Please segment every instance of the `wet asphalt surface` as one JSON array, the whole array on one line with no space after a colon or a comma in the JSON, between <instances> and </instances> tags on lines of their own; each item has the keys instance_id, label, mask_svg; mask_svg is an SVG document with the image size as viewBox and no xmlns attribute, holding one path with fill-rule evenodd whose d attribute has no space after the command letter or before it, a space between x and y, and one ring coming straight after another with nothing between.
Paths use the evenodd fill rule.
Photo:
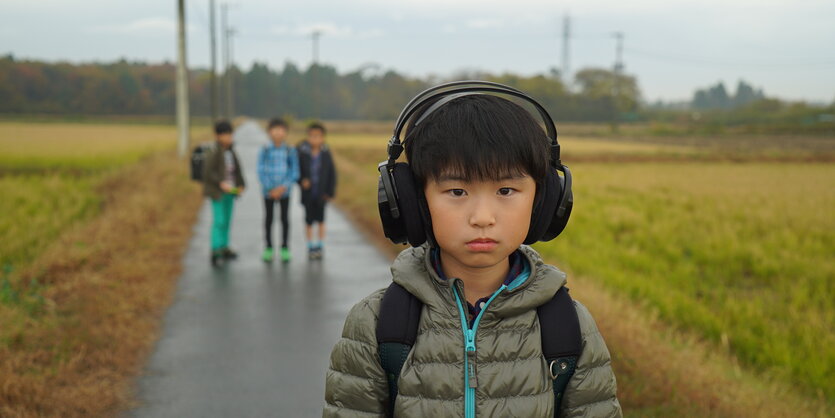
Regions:
<instances>
[{"instance_id":1,"label":"wet asphalt surface","mask_svg":"<svg viewBox=\"0 0 835 418\"><path fill-rule=\"evenodd\" d=\"M160 338L137 383L139 406L125 414L131 417L320 417L324 401L324 382L331 348L340 335L345 316L352 305L373 291L387 285L390 280L388 261L330 204L326 213L327 234L323 260L308 260L303 232L303 211L296 186L290 205L291 251L294 259L285 265L278 259L269 264L259 259L263 248L263 203L255 170L258 149L268 141L266 135L256 124L249 122L235 132L236 146L247 183L247 192L236 202L229 245L239 253L239 258L216 270L209 264L211 208L207 201L202 208L186 255L174 302L165 316ZM277 206L273 243L281 243Z\"/></svg>"}]
</instances>

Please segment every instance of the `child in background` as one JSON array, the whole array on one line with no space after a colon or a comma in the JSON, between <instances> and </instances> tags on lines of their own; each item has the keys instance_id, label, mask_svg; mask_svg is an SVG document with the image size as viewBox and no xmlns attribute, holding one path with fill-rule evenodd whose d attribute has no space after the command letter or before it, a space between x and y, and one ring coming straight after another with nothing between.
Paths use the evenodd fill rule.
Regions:
<instances>
[{"instance_id":1,"label":"child in background","mask_svg":"<svg viewBox=\"0 0 835 418\"><path fill-rule=\"evenodd\" d=\"M269 121L267 131L272 142L263 147L258 155L257 171L262 187L265 208L264 233L266 243L262 258L266 262L272 261L274 257L272 234L273 215L275 203L279 202L282 230L281 260L288 263L291 257L288 245L289 225L288 219L289 213L289 200L293 184L299 179L299 164L296 149L286 144L288 125L285 121L279 118L274 118Z\"/></svg>"},{"instance_id":2,"label":"child in background","mask_svg":"<svg viewBox=\"0 0 835 418\"><path fill-rule=\"evenodd\" d=\"M233 127L228 121L220 121L215 124L216 145L206 158L203 168L204 194L211 199L213 215L213 223L211 233L211 255L210 259L213 266L218 266L221 261L236 258L238 254L229 248L229 233L235 198L244 192L245 183L238 157L233 148Z\"/></svg>"},{"instance_id":3,"label":"child in background","mask_svg":"<svg viewBox=\"0 0 835 418\"><path fill-rule=\"evenodd\" d=\"M324 216L326 203L335 196L335 191L337 178L335 168L331 154L325 142L326 129L321 123L312 123L308 128L307 140L299 145L299 155L301 171L302 203L305 207L306 237L308 244L309 258L313 259L322 258L323 243L325 232ZM314 241L314 227L318 223L317 239Z\"/></svg>"}]
</instances>

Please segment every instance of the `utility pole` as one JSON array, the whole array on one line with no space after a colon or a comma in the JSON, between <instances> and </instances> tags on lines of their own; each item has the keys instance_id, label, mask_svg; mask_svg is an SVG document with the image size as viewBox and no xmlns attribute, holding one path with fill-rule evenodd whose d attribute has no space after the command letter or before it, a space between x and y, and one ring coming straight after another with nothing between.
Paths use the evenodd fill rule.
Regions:
<instances>
[{"instance_id":1,"label":"utility pole","mask_svg":"<svg viewBox=\"0 0 835 418\"><path fill-rule=\"evenodd\" d=\"M322 32L319 30L314 30L311 35L313 52L313 63L311 67L313 87L312 91L313 95L313 115L317 120L319 117L319 84L318 80L319 54L319 42Z\"/></svg>"},{"instance_id":2,"label":"utility pole","mask_svg":"<svg viewBox=\"0 0 835 418\"><path fill-rule=\"evenodd\" d=\"M213 125L218 120L218 104L217 71L216 42L215 7L215 0L209 0L210 30L210 53L211 61L210 84L210 105L211 121Z\"/></svg>"},{"instance_id":3,"label":"utility pole","mask_svg":"<svg viewBox=\"0 0 835 418\"><path fill-rule=\"evenodd\" d=\"M185 29L185 13L184 0L178 0L178 24L177 33L178 59L176 73L176 114L178 129L178 154L180 158L185 156L188 148L190 135L189 128L189 119L188 86L186 56Z\"/></svg>"},{"instance_id":4,"label":"utility pole","mask_svg":"<svg viewBox=\"0 0 835 418\"><path fill-rule=\"evenodd\" d=\"M621 73L624 67L622 59L623 41L623 32L616 32L612 34L616 39L616 57L613 74L614 79L613 82L613 103L612 128L614 132L618 131L619 116L620 110L620 83Z\"/></svg>"},{"instance_id":5,"label":"utility pole","mask_svg":"<svg viewBox=\"0 0 835 418\"><path fill-rule=\"evenodd\" d=\"M221 10L221 42L222 40L221 49L221 61L223 68L223 73L222 80L224 87L228 84L229 73L228 40L227 32L228 4L222 2L220 6ZM227 100L223 100L224 105L222 114L225 119L229 119L230 114L228 104L228 97L223 97ZM228 95L228 89L223 89L226 90L224 96Z\"/></svg>"},{"instance_id":6,"label":"utility pole","mask_svg":"<svg viewBox=\"0 0 835 418\"><path fill-rule=\"evenodd\" d=\"M570 26L570 16L566 13L563 20L562 47L562 71L563 81L566 86L569 86L571 77L569 62L570 57L569 54L569 43L571 31Z\"/></svg>"},{"instance_id":7,"label":"utility pole","mask_svg":"<svg viewBox=\"0 0 835 418\"><path fill-rule=\"evenodd\" d=\"M233 46L233 38L237 31L231 27L226 31L228 52L227 53L228 62L226 86L227 88L227 106L230 118L234 117L235 113L234 108L235 99L234 92L234 75L232 71L234 67Z\"/></svg>"}]
</instances>

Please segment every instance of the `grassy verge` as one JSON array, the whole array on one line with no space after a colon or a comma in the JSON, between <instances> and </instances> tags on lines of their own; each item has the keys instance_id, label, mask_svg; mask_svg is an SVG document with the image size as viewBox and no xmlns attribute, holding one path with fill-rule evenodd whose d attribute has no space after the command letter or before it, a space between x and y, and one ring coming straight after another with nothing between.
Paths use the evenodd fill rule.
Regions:
<instances>
[{"instance_id":1,"label":"grassy verge","mask_svg":"<svg viewBox=\"0 0 835 418\"><path fill-rule=\"evenodd\" d=\"M53 173L46 175L20 175L0 176L0 211L3 215L0 219L0 237L5 237L0 242L0 265L7 269L22 265L33 259L45 247L70 225L88 219L98 212L101 200L95 193L94 188L99 176L80 178Z\"/></svg>"},{"instance_id":2,"label":"grassy verge","mask_svg":"<svg viewBox=\"0 0 835 418\"><path fill-rule=\"evenodd\" d=\"M201 200L199 190L187 180L184 164L173 156L165 155L151 158L108 178L98 189L103 197L104 209L97 217L62 234L29 267L7 279L13 295L0 305L0 416L97 416L114 413L129 400L131 379L140 369L144 356L151 346L163 307L167 306L180 268L180 260Z\"/></svg>"},{"instance_id":3,"label":"grassy verge","mask_svg":"<svg viewBox=\"0 0 835 418\"><path fill-rule=\"evenodd\" d=\"M835 171L829 164L728 164L723 156L701 149L675 148L685 163L678 164L651 162L654 157L662 161L670 149L620 143L620 148L595 149L606 141L584 146L581 140L573 152L591 157L608 152L607 163L570 164L575 175L576 212L565 235L552 243L537 246L550 261L581 277L570 282L574 294L592 308L614 353L621 397L627 413L643 416L782 416L825 415L832 404L833 343L830 328L835 314L831 277L835 277L831 256L835 251L832 219L828 210L835 202ZM342 179L336 202L390 253L397 249L383 240L376 207L376 163L384 157L383 141L358 135L331 137ZM626 164L637 155L647 156L647 164ZM703 162L687 164L687 154Z\"/></svg>"},{"instance_id":4,"label":"grassy verge","mask_svg":"<svg viewBox=\"0 0 835 418\"><path fill-rule=\"evenodd\" d=\"M174 127L58 124L34 125L0 122L0 212L0 259L5 267L0 272L0 416L92 416L113 415L130 400L130 384L153 340L162 309L167 306L180 266L181 257L201 200L198 188L188 180L185 162L173 157Z\"/></svg>"}]
</instances>

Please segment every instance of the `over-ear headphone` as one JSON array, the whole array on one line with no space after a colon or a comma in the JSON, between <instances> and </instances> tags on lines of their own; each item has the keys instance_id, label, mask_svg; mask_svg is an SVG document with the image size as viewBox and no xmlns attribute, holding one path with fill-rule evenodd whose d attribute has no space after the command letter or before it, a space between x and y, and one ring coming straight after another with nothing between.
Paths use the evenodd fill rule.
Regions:
<instances>
[{"instance_id":1,"label":"over-ear headphone","mask_svg":"<svg viewBox=\"0 0 835 418\"><path fill-rule=\"evenodd\" d=\"M541 188L534 202L530 225L524 244L531 244L537 241L548 241L559 235L567 224L573 204L572 179L569 169L560 161L560 151L555 124L543 106L528 95L512 87L492 82L471 80L446 83L428 89L415 96L402 110L395 124L393 134L387 145L388 159L378 164L379 177L378 184L378 206L385 236L395 243L407 243L418 247L428 240L435 247L431 222L423 191L418 189L411 170L407 163L396 161L404 149L399 136L411 118L418 116L415 125L421 123L432 113L458 97L475 94L491 93L512 96L530 103L538 112L545 125L547 139L550 144L550 167L547 171L546 178L539 182ZM417 111L432 103L426 110L416 115Z\"/></svg>"}]
</instances>

